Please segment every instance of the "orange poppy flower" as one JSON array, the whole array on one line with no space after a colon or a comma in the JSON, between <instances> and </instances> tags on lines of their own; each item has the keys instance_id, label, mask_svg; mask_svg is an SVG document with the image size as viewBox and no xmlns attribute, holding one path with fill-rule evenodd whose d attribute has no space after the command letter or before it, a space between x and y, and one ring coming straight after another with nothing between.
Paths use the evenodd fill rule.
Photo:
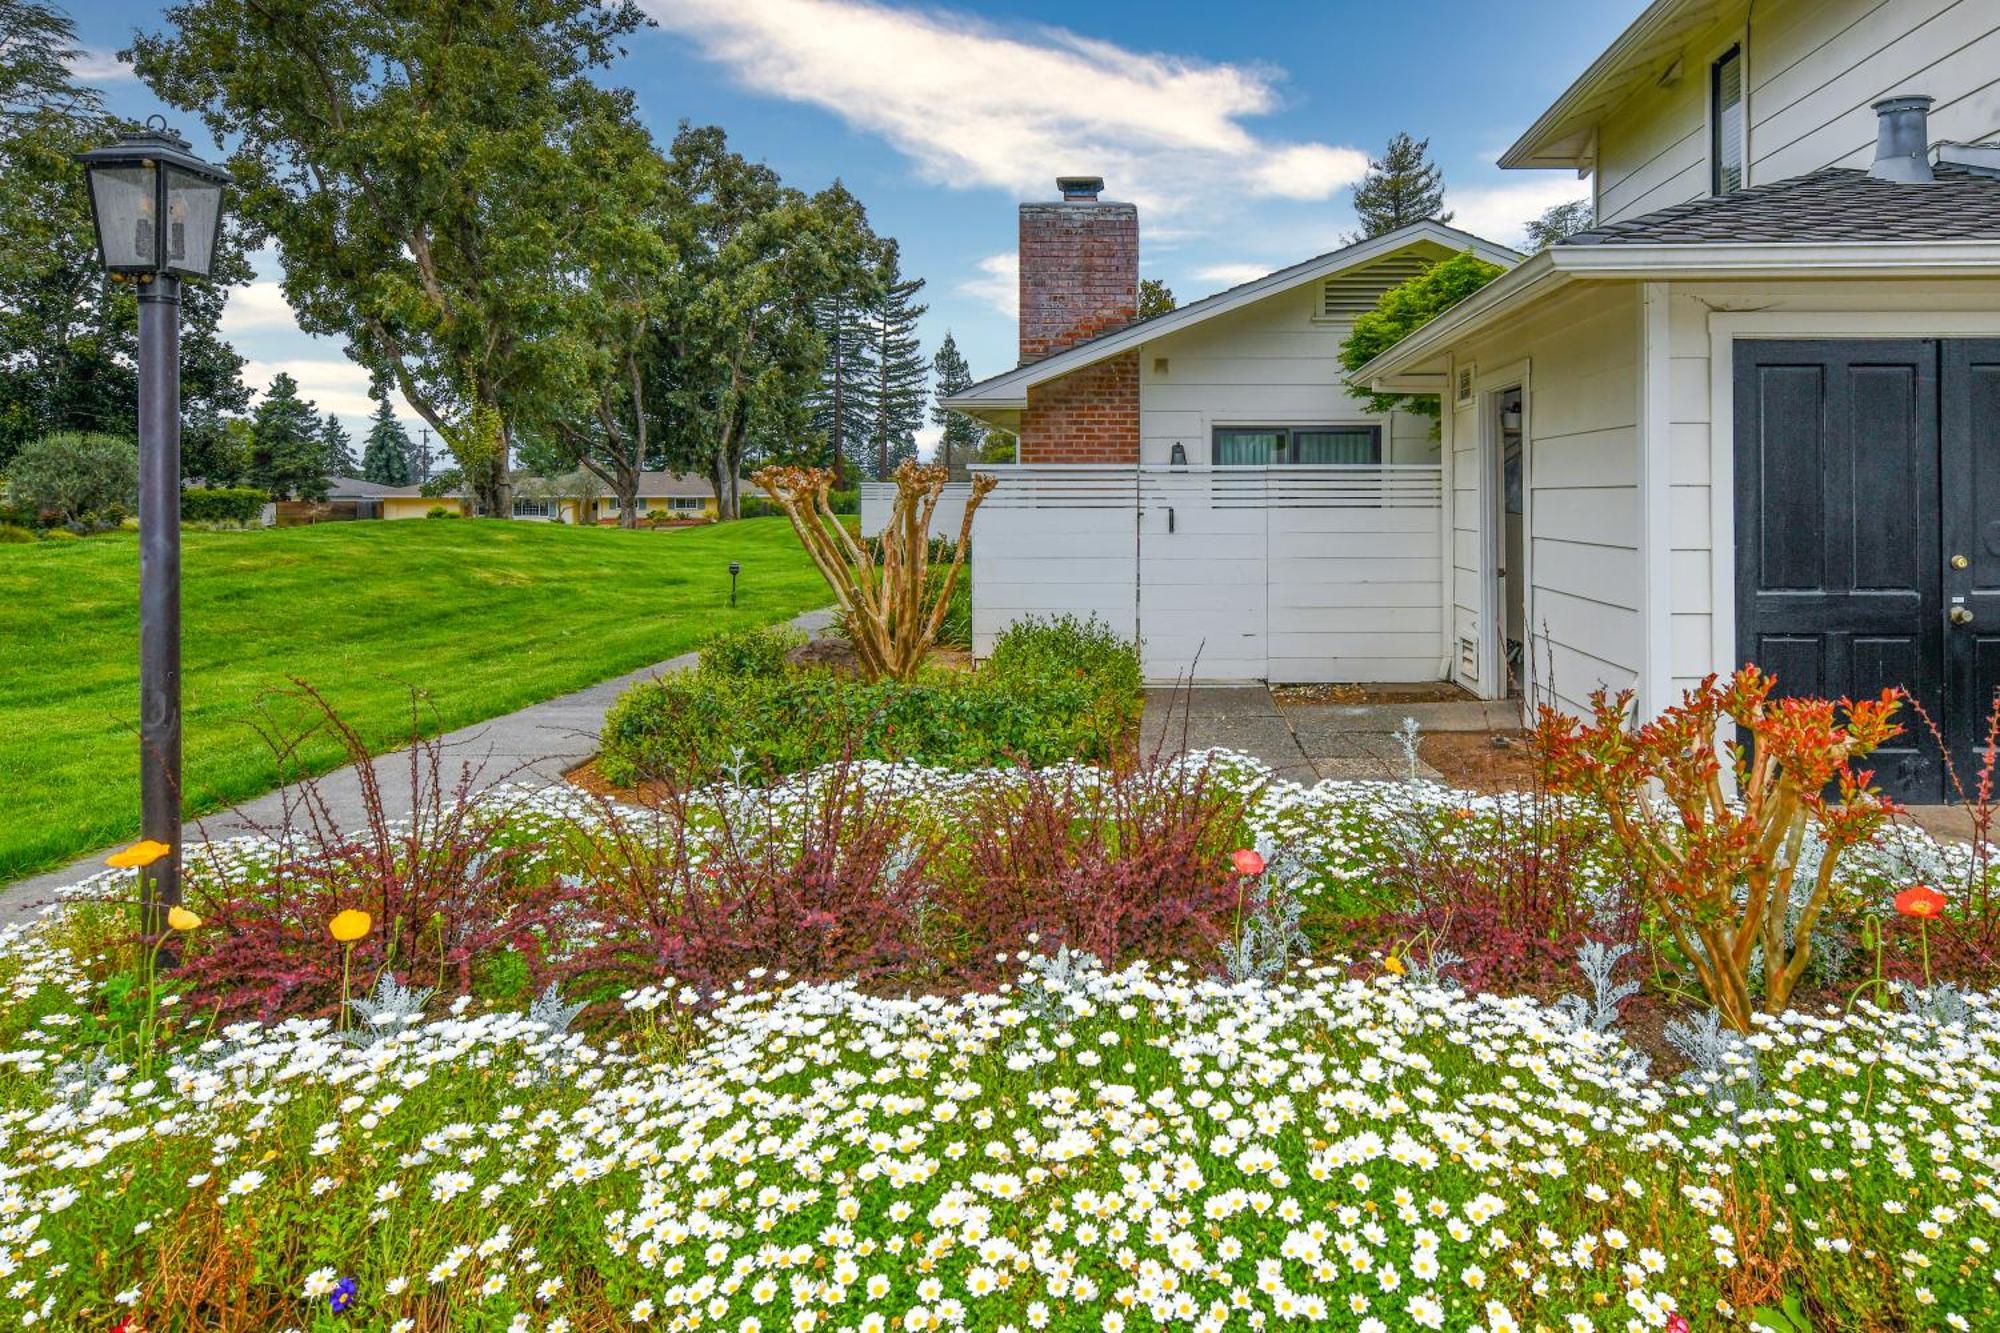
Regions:
<instances>
[{"instance_id":1,"label":"orange poppy flower","mask_svg":"<svg viewBox=\"0 0 2000 1333\"><path fill-rule=\"evenodd\" d=\"M1933 919L1941 916L1947 904L1947 899L1943 894L1928 885L1917 884L1895 895L1893 902L1896 911L1905 916L1923 919Z\"/></svg>"},{"instance_id":2,"label":"orange poppy flower","mask_svg":"<svg viewBox=\"0 0 2000 1333\"><path fill-rule=\"evenodd\" d=\"M1249 876L1261 874L1265 868L1264 858L1254 849L1236 849L1231 858L1234 868L1238 874Z\"/></svg>"},{"instance_id":3,"label":"orange poppy flower","mask_svg":"<svg viewBox=\"0 0 2000 1333\"><path fill-rule=\"evenodd\" d=\"M369 913L356 909L346 909L336 914L329 924L329 931L336 941L346 944L354 943L366 937L372 928L372 918Z\"/></svg>"},{"instance_id":4,"label":"orange poppy flower","mask_svg":"<svg viewBox=\"0 0 2000 1333\"><path fill-rule=\"evenodd\" d=\"M173 848L163 843L147 838L135 843L106 857L106 865L115 868L144 868L171 854Z\"/></svg>"}]
</instances>

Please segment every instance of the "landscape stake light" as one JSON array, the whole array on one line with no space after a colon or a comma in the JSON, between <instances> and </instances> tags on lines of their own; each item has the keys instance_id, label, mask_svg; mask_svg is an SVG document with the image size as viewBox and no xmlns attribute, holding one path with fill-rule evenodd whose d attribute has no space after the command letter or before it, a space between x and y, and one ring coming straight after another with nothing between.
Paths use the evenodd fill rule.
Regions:
<instances>
[{"instance_id":1,"label":"landscape stake light","mask_svg":"<svg viewBox=\"0 0 2000 1333\"><path fill-rule=\"evenodd\" d=\"M741 566L740 562L732 560L728 567L731 580L730 605L733 609L737 604L737 581L741 571Z\"/></svg>"},{"instance_id":2,"label":"landscape stake light","mask_svg":"<svg viewBox=\"0 0 2000 1333\"><path fill-rule=\"evenodd\" d=\"M101 261L115 278L136 284L139 311L138 390L140 609L140 730L143 836L170 849L141 882L142 931L158 935L169 908L181 899L180 488L179 298L182 279L209 277L219 246L226 172L191 153L189 144L154 116L144 129L76 157L86 173Z\"/></svg>"}]
</instances>

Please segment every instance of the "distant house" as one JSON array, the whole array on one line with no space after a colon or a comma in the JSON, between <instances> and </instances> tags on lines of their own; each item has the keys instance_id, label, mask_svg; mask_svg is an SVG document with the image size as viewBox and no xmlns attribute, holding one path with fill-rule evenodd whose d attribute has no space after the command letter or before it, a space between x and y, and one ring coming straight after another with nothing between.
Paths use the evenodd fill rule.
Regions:
<instances>
[{"instance_id":1,"label":"distant house","mask_svg":"<svg viewBox=\"0 0 2000 1333\"><path fill-rule=\"evenodd\" d=\"M641 521L696 521L717 519L719 510L712 483L704 477L661 470L642 472L636 502ZM512 514L516 520L611 525L620 521L620 502L610 494L583 501L540 492L544 488L525 484L517 478ZM437 496L425 497L418 486L380 489L380 517L391 519L423 518L440 505L453 512L465 513L464 497L456 490ZM759 489L745 482L740 493L745 497L763 494Z\"/></svg>"}]
</instances>

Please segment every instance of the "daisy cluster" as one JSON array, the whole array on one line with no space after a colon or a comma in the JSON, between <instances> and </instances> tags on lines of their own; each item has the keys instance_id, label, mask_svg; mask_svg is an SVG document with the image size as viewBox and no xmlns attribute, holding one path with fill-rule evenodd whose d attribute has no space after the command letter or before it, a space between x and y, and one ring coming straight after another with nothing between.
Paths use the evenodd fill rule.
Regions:
<instances>
[{"instance_id":1,"label":"daisy cluster","mask_svg":"<svg viewBox=\"0 0 2000 1333\"><path fill-rule=\"evenodd\" d=\"M352 1036L319 1021L230 1026L148 1079L127 1068L66 1069L7 1083L0 1135L0 1321L57 1328L106 1326L126 1309L142 1328L207 1316L218 1327L366 1328L844 1330L1254 1328L1646 1330L1740 1315L1773 1271L1886 1327L1974 1327L2000 1290L2000 1015L1978 996L1952 1021L1875 1011L1771 1021L1743 1047L1755 1093L1720 1099L1701 1080L1658 1081L1626 1045L1534 1002L1310 969L1281 984L1224 985L1176 966L1105 971L1070 956L1026 960L1019 982L995 994L898 999L756 976L721 996L694 997L670 982L627 994L632 1044L602 1047L519 1015L443 1013Z\"/></svg>"}]
</instances>

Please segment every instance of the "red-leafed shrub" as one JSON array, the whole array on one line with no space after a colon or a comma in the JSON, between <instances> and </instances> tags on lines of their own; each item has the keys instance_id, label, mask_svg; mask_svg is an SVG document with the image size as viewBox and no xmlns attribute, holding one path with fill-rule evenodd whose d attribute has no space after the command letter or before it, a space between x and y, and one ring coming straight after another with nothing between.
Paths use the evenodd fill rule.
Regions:
<instances>
[{"instance_id":1,"label":"red-leafed shrub","mask_svg":"<svg viewBox=\"0 0 2000 1333\"><path fill-rule=\"evenodd\" d=\"M1423 811L1401 818L1388 843L1393 854L1380 872L1383 888L1412 906L1384 917L1369 944L1388 946L1420 937L1432 954L1447 950L1461 959L1447 975L1472 991L1559 993L1574 987L1577 947L1593 935L1613 942L1630 938L1635 923L1618 884L1605 874L1606 838L1601 819L1538 784L1531 792L1452 812Z\"/></svg>"},{"instance_id":2,"label":"red-leafed shrub","mask_svg":"<svg viewBox=\"0 0 2000 1333\"><path fill-rule=\"evenodd\" d=\"M847 978L863 982L910 973L916 965L912 907L922 893L933 847L895 803L868 801L856 763L849 757L815 772L804 799L745 790L715 799L716 790L661 783L654 809L635 813L601 802L588 837L599 848L582 871L589 888L587 947L570 965L593 994L673 978L706 993L760 967L805 979Z\"/></svg>"},{"instance_id":3,"label":"red-leafed shrub","mask_svg":"<svg viewBox=\"0 0 2000 1333\"><path fill-rule=\"evenodd\" d=\"M225 1018L328 1014L337 1010L342 990L344 947L329 935L329 923L341 910L359 909L372 917L372 930L352 948L351 975L359 992L385 971L407 984L470 992L479 970L505 954L518 958L535 986L560 972L551 947L572 895L548 876L529 872L538 847L509 822L504 804L476 799L478 772L463 765L450 776L439 742L412 734L408 757L411 817L392 821L368 749L315 690L300 684L298 694L341 741L362 782L363 814L359 828L344 826L317 781L307 778L288 789L282 822L262 831L279 849L267 866L248 876L217 848L194 851L185 898L204 924L185 936L186 954L177 972L195 1003ZM275 743L285 771L303 736Z\"/></svg>"},{"instance_id":4,"label":"red-leafed shrub","mask_svg":"<svg viewBox=\"0 0 2000 1333\"><path fill-rule=\"evenodd\" d=\"M1246 841L1243 798L1225 789L1203 766L1154 761L1116 779L1076 768L1021 772L1015 782L981 789L954 818L957 834L951 873L941 886L942 927L931 943L966 980L989 983L1015 966L996 959L1031 945L1042 950L1064 945L1094 954L1110 966L1138 957L1179 958L1210 967L1237 911L1239 884L1229 857Z\"/></svg>"}]
</instances>

